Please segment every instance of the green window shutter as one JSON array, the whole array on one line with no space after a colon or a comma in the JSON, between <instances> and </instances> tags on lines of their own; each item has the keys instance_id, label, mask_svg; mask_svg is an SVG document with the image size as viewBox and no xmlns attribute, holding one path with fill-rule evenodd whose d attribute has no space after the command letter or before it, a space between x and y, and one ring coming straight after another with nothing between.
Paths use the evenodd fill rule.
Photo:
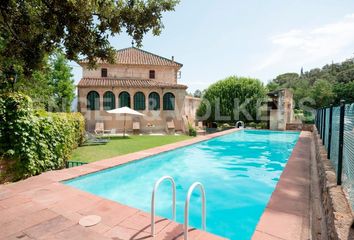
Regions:
<instances>
[{"instance_id":1,"label":"green window shutter","mask_svg":"<svg viewBox=\"0 0 354 240\"><path fill-rule=\"evenodd\" d=\"M154 92L153 92L149 94L149 110L160 110L160 97L158 93Z\"/></svg>"},{"instance_id":2,"label":"green window shutter","mask_svg":"<svg viewBox=\"0 0 354 240\"><path fill-rule=\"evenodd\" d=\"M113 92L109 91L107 92L105 92L103 96L103 102L104 110L110 110L115 109L115 94L114 96Z\"/></svg>"},{"instance_id":3,"label":"green window shutter","mask_svg":"<svg viewBox=\"0 0 354 240\"><path fill-rule=\"evenodd\" d=\"M99 94L95 91L90 91L87 96L87 109L90 110L99 110L100 108L100 98Z\"/></svg>"},{"instance_id":4,"label":"green window shutter","mask_svg":"<svg viewBox=\"0 0 354 240\"><path fill-rule=\"evenodd\" d=\"M130 107L130 96L128 92L121 92L119 96L119 106L122 107Z\"/></svg>"},{"instance_id":5,"label":"green window shutter","mask_svg":"<svg viewBox=\"0 0 354 240\"><path fill-rule=\"evenodd\" d=\"M171 93L166 93L163 97L163 110L174 110L175 108L175 96Z\"/></svg>"},{"instance_id":6,"label":"green window shutter","mask_svg":"<svg viewBox=\"0 0 354 240\"><path fill-rule=\"evenodd\" d=\"M145 105L145 95L141 92L137 92L134 96L134 110L145 110L146 106Z\"/></svg>"}]
</instances>

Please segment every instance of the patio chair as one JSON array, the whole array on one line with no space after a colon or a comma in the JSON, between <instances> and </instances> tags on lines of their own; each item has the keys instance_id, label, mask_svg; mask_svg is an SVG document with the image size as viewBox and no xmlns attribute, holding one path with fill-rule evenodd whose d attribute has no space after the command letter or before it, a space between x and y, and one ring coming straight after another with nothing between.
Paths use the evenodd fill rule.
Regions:
<instances>
[{"instance_id":1,"label":"patio chair","mask_svg":"<svg viewBox=\"0 0 354 240\"><path fill-rule=\"evenodd\" d=\"M174 122L172 118L167 118L166 121L166 130L167 134L174 134L175 132L175 126Z\"/></svg>"},{"instance_id":2,"label":"patio chair","mask_svg":"<svg viewBox=\"0 0 354 240\"><path fill-rule=\"evenodd\" d=\"M85 134L85 143L84 141L83 146L96 145L103 145L109 142L109 139L100 137L99 138L94 135L94 134L87 132Z\"/></svg>"},{"instance_id":3,"label":"patio chair","mask_svg":"<svg viewBox=\"0 0 354 240\"><path fill-rule=\"evenodd\" d=\"M133 134L139 134L141 129L140 126L140 121L138 119L134 119L133 122Z\"/></svg>"},{"instance_id":4,"label":"patio chair","mask_svg":"<svg viewBox=\"0 0 354 240\"><path fill-rule=\"evenodd\" d=\"M104 127L104 123L102 122L97 122L95 125L95 131L94 129L95 134L99 135L100 134L111 133L111 130L105 130Z\"/></svg>"}]
</instances>

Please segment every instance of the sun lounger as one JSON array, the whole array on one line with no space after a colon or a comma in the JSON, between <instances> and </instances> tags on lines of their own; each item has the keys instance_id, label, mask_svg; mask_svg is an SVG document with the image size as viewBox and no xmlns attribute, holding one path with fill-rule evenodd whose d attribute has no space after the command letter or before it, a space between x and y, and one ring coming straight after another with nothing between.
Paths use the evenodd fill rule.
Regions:
<instances>
[{"instance_id":1,"label":"sun lounger","mask_svg":"<svg viewBox=\"0 0 354 240\"><path fill-rule=\"evenodd\" d=\"M85 143L84 141L83 146L96 145L101 145L105 144L109 142L109 139L100 137L96 137L95 135L88 132L86 132L85 135Z\"/></svg>"}]
</instances>

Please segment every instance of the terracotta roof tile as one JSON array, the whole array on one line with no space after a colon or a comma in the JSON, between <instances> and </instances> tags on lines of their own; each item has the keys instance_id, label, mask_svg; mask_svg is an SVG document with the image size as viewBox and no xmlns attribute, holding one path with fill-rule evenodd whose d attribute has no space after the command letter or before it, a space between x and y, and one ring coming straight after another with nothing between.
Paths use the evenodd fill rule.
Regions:
<instances>
[{"instance_id":1,"label":"terracotta roof tile","mask_svg":"<svg viewBox=\"0 0 354 240\"><path fill-rule=\"evenodd\" d=\"M163 57L157 55L134 47L130 47L130 48L121 49L116 52L115 63L118 64L140 65L145 65L164 66L179 67L180 69L183 65L179 63ZM80 62L82 63L86 63L88 61L84 60ZM98 63L102 63L102 61L98 61Z\"/></svg>"},{"instance_id":2,"label":"terracotta roof tile","mask_svg":"<svg viewBox=\"0 0 354 240\"><path fill-rule=\"evenodd\" d=\"M169 83L161 82L153 80L145 79L124 79L104 78L82 78L78 84L78 87L123 87L130 88L128 87L148 88L157 87L161 88L182 89L187 89L187 86L185 85Z\"/></svg>"}]
</instances>

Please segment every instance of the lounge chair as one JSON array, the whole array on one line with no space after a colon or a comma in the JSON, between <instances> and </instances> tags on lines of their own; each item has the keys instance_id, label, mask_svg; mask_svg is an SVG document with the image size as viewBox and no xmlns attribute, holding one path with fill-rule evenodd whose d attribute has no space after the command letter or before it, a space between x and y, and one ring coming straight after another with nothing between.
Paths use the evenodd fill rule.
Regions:
<instances>
[{"instance_id":1,"label":"lounge chair","mask_svg":"<svg viewBox=\"0 0 354 240\"><path fill-rule=\"evenodd\" d=\"M101 145L105 144L109 142L109 139L100 137L96 137L95 135L88 132L86 132L85 135L85 143L84 141L83 146L96 145Z\"/></svg>"},{"instance_id":2,"label":"lounge chair","mask_svg":"<svg viewBox=\"0 0 354 240\"><path fill-rule=\"evenodd\" d=\"M168 118L166 121L166 132L169 134L174 134L175 132L175 126L174 122L172 118Z\"/></svg>"},{"instance_id":3,"label":"lounge chair","mask_svg":"<svg viewBox=\"0 0 354 240\"><path fill-rule=\"evenodd\" d=\"M104 123L102 122L97 122L95 125L95 131L94 129L95 134L99 135L100 134L111 133L111 130L108 130L104 129Z\"/></svg>"}]
</instances>

